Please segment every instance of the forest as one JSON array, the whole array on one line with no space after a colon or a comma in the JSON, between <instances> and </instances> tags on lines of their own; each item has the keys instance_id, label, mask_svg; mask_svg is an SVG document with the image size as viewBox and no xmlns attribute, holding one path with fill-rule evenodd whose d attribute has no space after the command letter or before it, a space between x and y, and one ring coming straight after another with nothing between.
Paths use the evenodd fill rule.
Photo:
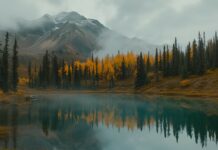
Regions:
<instances>
[{"instance_id":1,"label":"forest","mask_svg":"<svg viewBox=\"0 0 218 150\"><path fill-rule=\"evenodd\" d=\"M182 50L179 45L176 37L172 46L165 45L162 49L156 49L155 54L145 53L136 54L132 51L125 54L118 52L117 55L113 56L108 55L103 58L94 57L93 55L85 61L75 60L68 62L63 59L60 59L58 56L47 51L43 57L41 64L33 64L29 61L28 70L28 75L29 87L34 88L47 88L52 87L56 88L69 89L79 88L82 89L89 88L93 89L100 88L102 84L110 88L116 87L116 82L121 81L125 82L127 80L134 80L134 84L135 88L139 88L152 82L159 82L160 77L167 78L177 76L181 77L181 79L186 79L192 75L203 76L207 70L218 68L218 38L216 32L212 39L206 41L205 37L205 33L199 33L198 39L188 43L186 49Z\"/></svg>"},{"instance_id":2,"label":"forest","mask_svg":"<svg viewBox=\"0 0 218 150\"><path fill-rule=\"evenodd\" d=\"M12 48L9 47L9 38L10 36L8 32L7 32L5 36L5 40L3 50L1 46L3 45L0 41L0 90L1 88L3 92L7 92L11 90L15 92L17 91L19 79L18 72L18 45L16 37L16 35L14 39L14 43ZM12 56L9 55L12 54Z\"/></svg>"},{"instance_id":3,"label":"forest","mask_svg":"<svg viewBox=\"0 0 218 150\"><path fill-rule=\"evenodd\" d=\"M188 43L184 51L179 45L176 37L172 46L164 45L162 49L156 49L155 53L143 53L137 54L131 51L125 54L119 52L114 56L108 55L102 58L95 57L94 55L84 61L77 59L72 59L71 61L67 61L62 58L58 57L58 55L47 51L41 59L41 63L37 63L29 62L26 68L28 75L28 86L31 88L46 88L69 89L97 89L104 85L109 89L116 87L116 83L120 81L132 80L136 89L153 82L158 83L161 78L168 78L178 76L182 79L186 79L192 75L203 76L208 70L212 70L218 68L218 37L216 32L212 39L206 41L204 32L202 35L199 31L198 39ZM18 73L18 46L16 36L14 39L14 43L11 52L9 46L9 33L6 33L4 45L1 49L0 66L0 87L4 93L11 90L17 92L19 78ZM12 54L11 58L9 54Z\"/></svg>"}]
</instances>

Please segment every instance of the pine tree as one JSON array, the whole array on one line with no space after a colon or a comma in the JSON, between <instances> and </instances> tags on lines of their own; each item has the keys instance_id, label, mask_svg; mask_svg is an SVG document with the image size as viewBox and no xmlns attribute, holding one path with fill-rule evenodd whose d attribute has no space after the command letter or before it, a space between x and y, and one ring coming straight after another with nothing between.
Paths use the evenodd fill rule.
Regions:
<instances>
[{"instance_id":1,"label":"pine tree","mask_svg":"<svg viewBox=\"0 0 218 150\"><path fill-rule=\"evenodd\" d=\"M159 65L158 66L160 71L162 71L163 65L162 58L162 54L160 50L159 53Z\"/></svg>"},{"instance_id":2,"label":"pine tree","mask_svg":"<svg viewBox=\"0 0 218 150\"><path fill-rule=\"evenodd\" d=\"M164 45L163 52L163 76L166 77L167 75L167 59L166 48Z\"/></svg>"},{"instance_id":3,"label":"pine tree","mask_svg":"<svg viewBox=\"0 0 218 150\"><path fill-rule=\"evenodd\" d=\"M49 54L47 50L46 53L43 58L43 65L42 63L43 67L42 65L43 80L43 86L45 87L49 86L50 82L50 65Z\"/></svg>"},{"instance_id":4,"label":"pine tree","mask_svg":"<svg viewBox=\"0 0 218 150\"><path fill-rule=\"evenodd\" d=\"M62 75L62 87L65 88L66 88L66 84L68 84L66 82L67 78L67 74L65 68L65 62L63 59L62 63L62 67L61 71Z\"/></svg>"},{"instance_id":5,"label":"pine tree","mask_svg":"<svg viewBox=\"0 0 218 150\"><path fill-rule=\"evenodd\" d=\"M54 57L53 55L53 59L52 62L53 60L52 67L52 78L53 82L52 80L54 86L58 88L60 87L60 83L59 70L58 60L56 54Z\"/></svg>"},{"instance_id":6,"label":"pine tree","mask_svg":"<svg viewBox=\"0 0 218 150\"><path fill-rule=\"evenodd\" d=\"M188 66L186 66L188 74L190 74L192 71L192 63L191 58L192 60L191 53L191 46L190 41L188 45L187 44L186 53L186 65Z\"/></svg>"},{"instance_id":7,"label":"pine tree","mask_svg":"<svg viewBox=\"0 0 218 150\"><path fill-rule=\"evenodd\" d=\"M177 38L175 38L175 43L173 44L172 57L172 66L171 70L172 68L171 72L172 70L172 75L176 76L177 75L179 74L179 70L180 68L179 67L180 57L179 53L180 54L178 47L177 40Z\"/></svg>"},{"instance_id":8,"label":"pine tree","mask_svg":"<svg viewBox=\"0 0 218 150\"><path fill-rule=\"evenodd\" d=\"M192 74L197 74L198 66L198 58L197 47L196 40L194 40L192 46L192 51L193 55L192 60Z\"/></svg>"},{"instance_id":9,"label":"pine tree","mask_svg":"<svg viewBox=\"0 0 218 150\"><path fill-rule=\"evenodd\" d=\"M180 74L183 79L184 79L188 77L187 62L187 56L185 56L183 52L181 52L180 57L180 69L181 67Z\"/></svg>"},{"instance_id":10,"label":"pine tree","mask_svg":"<svg viewBox=\"0 0 218 150\"><path fill-rule=\"evenodd\" d=\"M148 83L149 82L148 79L146 70L145 66L146 68L144 61L144 59L141 52L140 54L137 58L137 70L135 83L135 87L137 88L142 86Z\"/></svg>"},{"instance_id":11,"label":"pine tree","mask_svg":"<svg viewBox=\"0 0 218 150\"><path fill-rule=\"evenodd\" d=\"M12 65L12 87L13 91L17 91L18 79L18 53L17 49L18 47L17 43L17 39L15 38L13 49Z\"/></svg>"},{"instance_id":12,"label":"pine tree","mask_svg":"<svg viewBox=\"0 0 218 150\"><path fill-rule=\"evenodd\" d=\"M9 88L9 66L8 61L9 55L8 51L9 41L9 33L7 32L5 36L5 44L3 52L2 65L2 69L3 75L2 73L3 86L3 90L4 92L8 92Z\"/></svg>"},{"instance_id":13,"label":"pine tree","mask_svg":"<svg viewBox=\"0 0 218 150\"><path fill-rule=\"evenodd\" d=\"M203 75L205 72L205 55L204 42L199 32L198 50L198 73L199 75Z\"/></svg>"},{"instance_id":14,"label":"pine tree","mask_svg":"<svg viewBox=\"0 0 218 150\"><path fill-rule=\"evenodd\" d=\"M87 87L87 83L89 78L89 68L86 64L84 70L84 76L85 84Z\"/></svg>"},{"instance_id":15,"label":"pine tree","mask_svg":"<svg viewBox=\"0 0 218 150\"><path fill-rule=\"evenodd\" d=\"M79 68L76 64L75 66L74 69L75 67L74 74L74 84L76 88L79 88L80 86L80 79L81 81L80 70Z\"/></svg>"},{"instance_id":16,"label":"pine tree","mask_svg":"<svg viewBox=\"0 0 218 150\"><path fill-rule=\"evenodd\" d=\"M154 70L155 74L155 78L156 82L159 82L159 71L158 68L159 70L158 63L159 65L158 60L158 51L156 48L155 59Z\"/></svg>"},{"instance_id":17,"label":"pine tree","mask_svg":"<svg viewBox=\"0 0 218 150\"><path fill-rule=\"evenodd\" d=\"M218 67L218 36L216 31L214 39L214 48L213 46L214 50L214 65L217 69Z\"/></svg>"},{"instance_id":18,"label":"pine tree","mask_svg":"<svg viewBox=\"0 0 218 150\"><path fill-rule=\"evenodd\" d=\"M167 76L171 75L171 71L170 68L171 68L170 64L172 64L170 62L169 49L167 45L166 59L167 64L166 71L166 76Z\"/></svg>"},{"instance_id":19,"label":"pine tree","mask_svg":"<svg viewBox=\"0 0 218 150\"><path fill-rule=\"evenodd\" d=\"M0 89L4 88L3 87L2 84L3 86L3 68L2 63L2 59L0 56ZM2 46L1 48L2 44L0 40L0 54L2 54L3 53L2 48Z\"/></svg>"},{"instance_id":20,"label":"pine tree","mask_svg":"<svg viewBox=\"0 0 218 150\"><path fill-rule=\"evenodd\" d=\"M150 71L151 66L150 59L150 55L148 51L148 54L146 64L146 70L148 74Z\"/></svg>"}]
</instances>

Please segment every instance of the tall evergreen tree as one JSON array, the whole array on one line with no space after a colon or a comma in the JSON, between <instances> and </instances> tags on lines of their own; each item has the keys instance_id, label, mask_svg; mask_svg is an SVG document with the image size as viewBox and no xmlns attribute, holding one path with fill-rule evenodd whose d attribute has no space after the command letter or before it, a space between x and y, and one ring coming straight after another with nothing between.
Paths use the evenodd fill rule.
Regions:
<instances>
[{"instance_id":1,"label":"tall evergreen tree","mask_svg":"<svg viewBox=\"0 0 218 150\"><path fill-rule=\"evenodd\" d=\"M15 39L13 49L12 65L12 87L13 91L17 91L18 79L18 54L17 47L18 49L17 40L15 36Z\"/></svg>"},{"instance_id":2,"label":"tall evergreen tree","mask_svg":"<svg viewBox=\"0 0 218 150\"><path fill-rule=\"evenodd\" d=\"M126 78L126 70L127 70L125 61L124 56L121 63L121 80L125 80Z\"/></svg>"},{"instance_id":3,"label":"tall evergreen tree","mask_svg":"<svg viewBox=\"0 0 218 150\"><path fill-rule=\"evenodd\" d=\"M50 82L50 63L49 54L47 50L46 53L43 58L43 65L42 63L43 67L42 65L43 79L43 86L45 87L49 86Z\"/></svg>"},{"instance_id":4,"label":"tall evergreen tree","mask_svg":"<svg viewBox=\"0 0 218 150\"><path fill-rule=\"evenodd\" d=\"M171 72L170 69L171 68L170 65L171 63L170 62L169 49L167 45L166 59L167 64L166 71L166 75L169 76Z\"/></svg>"},{"instance_id":5,"label":"tall evergreen tree","mask_svg":"<svg viewBox=\"0 0 218 150\"><path fill-rule=\"evenodd\" d=\"M144 61L144 59L142 53L140 53L140 54L137 58L137 70L135 83L135 87L137 88L142 86L148 83L149 81L147 76L146 67Z\"/></svg>"},{"instance_id":6,"label":"tall evergreen tree","mask_svg":"<svg viewBox=\"0 0 218 150\"><path fill-rule=\"evenodd\" d=\"M3 86L3 90L4 92L8 92L9 88L9 65L8 61L9 55L8 51L9 41L9 33L7 32L5 36L5 44L3 52L2 65L2 74Z\"/></svg>"},{"instance_id":7,"label":"tall evergreen tree","mask_svg":"<svg viewBox=\"0 0 218 150\"><path fill-rule=\"evenodd\" d=\"M203 75L205 72L205 55L204 42L199 32L198 50L198 73L199 75Z\"/></svg>"},{"instance_id":8,"label":"tall evergreen tree","mask_svg":"<svg viewBox=\"0 0 218 150\"><path fill-rule=\"evenodd\" d=\"M166 48L164 45L163 52L163 76L166 77L167 75L167 59Z\"/></svg>"},{"instance_id":9,"label":"tall evergreen tree","mask_svg":"<svg viewBox=\"0 0 218 150\"><path fill-rule=\"evenodd\" d=\"M190 41L188 45L187 44L186 53L186 57L185 55L186 59L186 63L187 67L186 65L187 71L189 74L190 74L192 70L192 62L191 58L192 60L191 53L191 46Z\"/></svg>"},{"instance_id":10,"label":"tall evergreen tree","mask_svg":"<svg viewBox=\"0 0 218 150\"><path fill-rule=\"evenodd\" d=\"M158 66L160 71L162 71L163 65L162 58L162 54L160 50L159 53L159 65Z\"/></svg>"},{"instance_id":11,"label":"tall evergreen tree","mask_svg":"<svg viewBox=\"0 0 218 150\"><path fill-rule=\"evenodd\" d=\"M196 40L194 40L192 44L192 54L193 52L192 61L192 74L197 74L198 68L198 54Z\"/></svg>"},{"instance_id":12,"label":"tall evergreen tree","mask_svg":"<svg viewBox=\"0 0 218 150\"><path fill-rule=\"evenodd\" d=\"M172 70L172 75L174 75L174 76L179 74L179 68L180 70L179 65L180 59L179 61L180 57L179 55L180 53L178 48L177 39L176 37L175 39L175 43L173 44L172 57L172 66L171 70L172 68L171 72Z\"/></svg>"},{"instance_id":13,"label":"tall evergreen tree","mask_svg":"<svg viewBox=\"0 0 218 150\"><path fill-rule=\"evenodd\" d=\"M74 69L75 67L74 72L74 84L76 88L79 88L80 86L80 79L81 81L80 71L78 65L75 65Z\"/></svg>"},{"instance_id":14,"label":"tall evergreen tree","mask_svg":"<svg viewBox=\"0 0 218 150\"><path fill-rule=\"evenodd\" d=\"M150 57L150 53L148 51L148 54L146 64L146 70L148 74L150 71L151 66Z\"/></svg>"},{"instance_id":15,"label":"tall evergreen tree","mask_svg":"<svg viewBox=\"0 0 218 150\"><path fill-rule=\"evenodd\" d=\"M187 62L187 56L185 56L184 52L181 52L180 55L180 74L183 79L187 78L188 77Z\"/></svg>"},{"instance_id":16,"label":"tall evergreen tree","mask_svg":"<svg viewBox=\"0 0 218 150\"><path fill-rule=\"evenodd\" d=\"M64 59L62 62L62 67L61 71L62 75L62 87L65 88L66 88L67 84L67 80L66 82L67 78L67 73L65 68L65 64L66 66Z\"/></svg>"},{"instance_id":17,"label":"tall evergreen tree","mask_svg":"<svg viewBox=\"0 0 218 150\"><path fill-rule=\"evenodd\" d=\"M159 67L158 63L159 65L158 56L158 51L156 48L155 59L154 69L155 75L155 79L157 83L159 80Z\"/></svg>"},{"instance_id":18,"label":"tall evergreen tree","mask_svg":"<svg viewBox=\"0 0 218 150\"><path fill-rule=\"evenodd\" d=\"M53 55L52 64L52 79L53 81L52 82L55 87L59 88L60 87L60 83L59 70L58 60L56 54L54 57Z\"/></svg>"},{"instance_id":19,"label":"tall evergreen tree","mask_svg":"<svg viewBox=\"0 0 218 150\"><path fill-rule=\"evenodd\" d=\"M2 84L3 86L3 70L2 61L2 57L0 57L0 90L1 89L3 88ZM0 40L0 56L2 55L3 51L2 50L2 46L1 48L2 44Z\"/></svg>"}]
</instances>

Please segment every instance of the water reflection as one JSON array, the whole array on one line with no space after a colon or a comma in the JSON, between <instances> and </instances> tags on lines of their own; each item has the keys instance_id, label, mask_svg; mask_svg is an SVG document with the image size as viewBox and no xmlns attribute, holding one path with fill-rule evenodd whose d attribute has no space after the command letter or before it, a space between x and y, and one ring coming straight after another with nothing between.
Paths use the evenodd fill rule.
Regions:
<instances>
[{"instance_id":1,"label":"water reflection","mask_svg":"<svg viewBox=\"0 0 218 150\"><path fill-rule=\"evenodd\" d=\"M15 105L13 105L9 107L8 106L4 107L0 107L0 147L3 148L8 149L6 148L13 147L11 148L16 149L17 145L17 125L18 113L17 106Z\"/></svg>"},{"instance_id":2,"label":"water reflection","mask_svg":"<svg viewBox=\"0 0 218 150\"><path fill-rule=\"evenodd\" d=\"M175 101L166 98L146 99L140 96L110 95L105 96L101 95L77 95L73 96L57 96L39 97L40 101L30 103L23 108L19 108L15 105L4 107L0 107L0 146L18 149L26 145L16 141L22 138L22 136L18 131L19 126L32 126L28 129L32 129L34 125L42 131L44 135L37 135L38 137L48 141L52 148L67 149L103 149L97 134L99 128L104 127L104 131L110 128L115 128L118 132L124 128L128 130L130 135L138 130L142 132L147 129L155 128L155 132L160 133L166 138L174 137L178 143L181 134L182 135L185 131L188 139L193 140L198 144L199 143L203 147L207 146L208 141L213 142L217 144L218 140L218 116L216 112L208 112L199 107L199 102L194 103L190 103L190 100L186 101L185 100ZM48 144L43 144L40 140L41 147L38 149L47 147L49 149ZM34 132L28 130L28 134L32 134ZM213 103L212 108L216 107Z\"/></svg>"}]
</instances>

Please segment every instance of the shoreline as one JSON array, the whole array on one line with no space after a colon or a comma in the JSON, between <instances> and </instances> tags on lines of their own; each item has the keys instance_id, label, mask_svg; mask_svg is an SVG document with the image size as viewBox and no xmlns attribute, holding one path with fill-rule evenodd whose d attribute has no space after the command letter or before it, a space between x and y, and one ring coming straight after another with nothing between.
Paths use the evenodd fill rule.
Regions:
<instances>
[{"instance_id":1,"label":"shoreline","mask_svg":"<svg viewBox=\"0 0 218 150\"><path fill-rule=\"evenodd\" d=\"M153 87L148 88L147 86L137 89L127 87L119 88L121 87L116 87L112 89L79 89L81 90L75 89L56 89L52 88L44 89L32 89L25 87L20 88L17 93L12 92L6 93L8 94L0 93L0 103L9 103L11 98L12 99L24 99L29 96L36 95L46 95L61 94L65 94L69 95L74 94L121 94L134 94L141 95L147 97L152 96L160 96L178 98L186 98L188 99L193 98L194 100L201 99L217 101L218 103L218 93L214 90L207 90L209 91L201 90L197 90L191 89L193 90L187 89L171 89L173 90L165 89L157 89Z\"/></svg>"},{"instance_id":2,"label":"shoreline","mask_svg":"<svg viewBox=\"0 0 218 150\"><path fill-rule=\"evenodd\" d=\"M218 102L218 91L216 94L215 91L206 91L196 90L188 91L188 92L185 90L153 90L147 89L149 90L139 89L135 89L129 88L119 89L113 88L115 89L95 89L97 90L89 89L83 89L79 90L65 89L29 89L24 93L26 96L33 95L42 95L47 94L45 95L56 94L87 94L91 93L96 94L136 94L146 96L157 96L176 97L195 98L200 99L200 98L217 100Z\"/></svg>"}]
</instances>

